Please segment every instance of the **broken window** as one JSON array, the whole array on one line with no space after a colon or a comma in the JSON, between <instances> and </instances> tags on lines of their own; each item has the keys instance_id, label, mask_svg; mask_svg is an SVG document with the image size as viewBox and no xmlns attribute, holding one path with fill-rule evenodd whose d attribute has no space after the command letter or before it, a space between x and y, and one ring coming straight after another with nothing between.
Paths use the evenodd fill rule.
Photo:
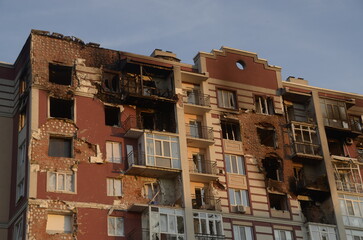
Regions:
<instances>
[{"instance_id":1,"label":"broken window","mask_svg":"<svg viewBox=\"0 0 363 240\"><path fill-rule=\"evenodd\" d=\"M120 109L117 107L105 106L104 110L105 112L105 125L110 126L120 126Z\"/></svg>"},{"instance_id":2,"label":"broken window","mask_svg":"<svg viewBox=\"0 0 363 240\"><path fill-rule=\"evenodd\" d=\"M71 138L67 138L61 137L51 136L49 140L49 144L48 155L54 157L62 157L71 158L72 156L72 140Z\"/></svg>"},{"instance_id":3,"label":"broken window","mask_svg":"<svg viewBox=\"0 0 363 240\"><path fill-rule=\"evenodd\" d=\"M343 102L336 101L328 99L320 99L321 109L324 121L325 126L329 126L332 127L349 129L349 128L346 109L346 104Z\"/></svg>"},{"instance_id":4,"label":"broken window","mask_svg":"<svg viewBox=\"0 0 363 240\"><path fill-rule=\"evenodd\" d=\"M350 122L352 130L354 131L361 132L362 130L362 117L360 116L356 116L352 115L348 118L350 118Z\"/></svg>"},{"instance_id":5,"label":"broken window","mask_svg":"<svg viewBox=\"0 0 363 240\"><path fill-rule=\"evenodd\" d=\"M65 192L74 193L75 191L75 174L71 173L59 172L49 172L48 175L48 191L57 192Z\"/></svg>"},{"instance_id":6,"label":"broken window","mask_svg":"<svg viewBox=\"0 0 363 240\"><path fill-rule=\"evenodd\" d=\"M244 157L240 156L226 154L225 155L226 171L229 173L233 173L238 174L245 175Z\"/></svg>"},{"instance_id":7,"label":"broken window","mask_svg":"<svg viewBox=\"0 0 363 240\"><path fill-rule=\"evenodd\" d=\"M253 240L253 234L252 227L245 226L241 226L235 225L233 227L233 231L234 239L237 240Z\"/></svg>"},{"instance_id":8,"label":"broken window","mask_svg":"<svg viewBox=\"0 0 363 240\"><path fill-rule=\"evenodd\" d=\"M154 183L148 183L144 184L143 190L143 194L144 198L146 198L150 200L155 201L158 196L160 193L160 188L158 183L156 182L152 182Z\"/></svg>"},{"instance_id":9,"label":"broken window","mask_svg":"<svg viewBox=\"0 0 363 240\"><path fill-rule=\"evenodd\" d=\"M271 180L283 181L283 173L282 162L280 159L272 158L266 158L261 162L263 162L263 166L265 170L266 174L266 178L273 179Z\"/></svg>"},{"instance_id":10,"label":"broken window","mask_svg":"<svg viewBox=\"0 0 363 240\"><path fill-rule=\"evenodd\" d=\"M71 85L72 81L72 67L59 65L50 63L49 66L49 80L50 82L62 85Z\"/></svg>"},{"instance_id":11,"label":"broken window","mask_svg":"<svg viewBox=\"0 0 363 240\"><path fill-rule=\"evenodd\" d=\"M25 188L25 184L24 186L25 181L24 178L25 180L24 176L22 179L18 181L16 189L16 202L17 202L24 196Z\"/></svg>"},{"instance_id":12,"label":"broken window","mask_svg":"<svg viewBox=\"0 0 363 240\"><path fill-rule=\"evenodd\" d=\"M73 120L73 110L74 102L73 100L69 100L54 98L51 97L50 100L50 117L58 118L62 118L69 119Z\"/></svg>"},{"instance_id":13,"label":"broken window","mask_svg":"<svg viewBox=\"0 0 363 240\"><path fill-rule=\"evenodd\" d=\"M275 128L271 127L262 127L258 126L257 129L257 133L259 137L260 141L261 146L262 145L276 148L277 146L276 135Z\"/></svg>"},{"instance_id":14,"label":"broken window","mask_svg":"<svg viewBox=\"0 0 363 240\"><path fill-rule=\"evenodd\" d=\"M106 141L106 158L108 162L119 163L123 162L122 161L121 156L121 143L117 142Z\"/></svg>"},{"instance_id":15,"label":"broken window","mask_svg":"<svg viewBox=\"0 0 363 240\"><path fill-rule=\"evenodd\" d=\"M275 194L269 193L269 199L270 207L271 209L280 210L288 210L287 200L286 195L279 194Z\"/></svg>"},{"instance_id":16,"label":"broken window","mask_svg":"<svg viewBox=\"0 0 363 240\"><path fill-rule=\"evenodd\" d=\"M328 141L329 150L331 155L341 156L345 156L344 146L342 142L340 140L336 139L329 138Z\"/></svg>"},{"instance_id":17,"label":"broken window","mask_svg":"<svg viewBox=\"0 0 363 240\"><path fill-rule=\"evenodd\" d=\"M357 227L361 228L363 224L362 225L363 217L363 198L358 196L350 195L345 195L339 194L339 199L341 212L343 216L345 226L350 226Z\"/></svg>"},{"instance_id":18,"label":"broken window","mask_svg":"<svg viewBox=\"0 0 363 240\"><path fill-rule=\"evenodd\" d=\"M291 231L281 230L274 230L274 232L275 240L291 240L293 239L292 235L292 232Z\"/></svg>"},{"instance_id":19,"label":"broken window","mask_svg":"<svg viewBox=\"0 0 363 240\"><path fill-rule=\"evenodd\" d=\"M107 178L107 196L122 196L122 181L121 179Z\"/></svg>"},{"instance_id":20,"label":"broken window","mask_svg":"<svg viewBox=\"0 0 363 240\"><path fill-rule=\"evenodd\" d=\"M290 103L287 107L287 112L289 121L295 121L304 122L308 122L308 117L307 106L303 104L294 102L292 103ZM285 105L286 103L288 101L285 101Z\"/></svg>"},{"instance_id":21,"label":"broken window","mask_svg":"<svg viewBox=\"0 0 363 240\"><path fill-rule=\"evenodd\" d=\"M72 222L73 220L71 215L61 214L49 214L48 213L47 218L46 232L50 234L65 233L72 233L73 231L73 224Z\"/></svg>"},{"instance_id":22,"label":"broken window","mask_svg":"<svg viewBox=\"0 0 363 240\"><path fill-rule=\"evenodd\" d=\"M206 236L204 235L219 236L223 237L223 233L222 218L220 214L204 213L193 213L193 215L194 231L197 237L200 236L204 238Z\"/></svg>"},{"instance_id":23,"label":"broken window","mask_svg":"<svg viewBox=\"0 0 363 240\"><path fill-rule=\"evenodd\" d=\"M200 154L193 154L192 159L193 163L193 167L192 171L194 172L201 173L210 173L206 171L210 169L205 165L207 165L204 158L204 155Z\"/></svg>"},{"instance_id":24,"label":"broken window","mask_svg":"<svg viewBox=\"0 0 363 240\"><path fill-rule=\"evenodd\" d=\"M273 99L270 97L255 96L255 105L256 113L271 115L275 114L274 113Z\"/></svg>"},{"instance_id":25,"label":"broken window","mask_svg":"<svg viewBox=\"0 0 363 240\"><path fill-rule=\"evenodd\" d=\"M115 92L119 92L119 88L120 78L119 73L108 72L104 72L103 75L103 80L102 78L104 89L107 91Z\"/></svg>"},{"instance_id":26,"label":"broken window","mask_svg":"<svg viewBox=\"0 0 363 240\"><path fill-rule=\"evenodd\" d=\"M218 106L222 108L235 109L237 109L236 97L236 93L233 91L231 91L219 89L217 90L218 98Z\"/></svg>"},{"instance_id":27,"label":"broken window","mask_svg":"<svg viewBox=\"0 0 363 240\"><path fill-rule=\"evenodd\" d=\"M229 189L229 193L230 205L238 205L249 206L249 201L248 192L247 190L235 189Z\"/></svg>"},{"instance_id":28,"label":"broken window","mask_svg":"<svg viewBox=\"0 0 363 240\"><path fill-rule=\"evenodd\" d=\"M363 193L363 188L362 179L359 166L358 164L353 162L347 161L335 161L337 162L333 162L334 173L337 187L338 190L359 193Z\"/></svg>"},{"instance_id":29,"label":"broken window","mask_svg":"<svg viewBox=\"0 0 363 240\"><path fill-rule=\"evenodd\" d=\"M19 133L24 127L26 123L26 110L24 109L20 112L19 116L18 129Z\"/></svg>"},{"instance_id":30,"label":"broken window","mask_svg":"<svg viewBox=\"0 0 363 240\"><path fill-rule=\"evenodd\" d=\"M141 112L142 128L145 129L151 130L155 130L154 115L156 114L145 112Z\"/></svg>"},{"instance_id":31,"label":"broken window","mask_svg":"<svg viewBox=\"0 0 363 240\"><path fill-rule=\"evenodd\" d=\"M124 236L124 218L120 217L114 217L108 216L108 236Z\"/></svg>"},{"instance_id":32,"label":"broken window","mask_svg":"<svg viewBox=\"0 0 363 240\"><path fill-rule=\"evenodd\" d=\"M227 139L237 141L241 141L240 126L238 122L226 121L221 121L222 134L223 138L223 139Z\"/></svg>"}]
</instances>

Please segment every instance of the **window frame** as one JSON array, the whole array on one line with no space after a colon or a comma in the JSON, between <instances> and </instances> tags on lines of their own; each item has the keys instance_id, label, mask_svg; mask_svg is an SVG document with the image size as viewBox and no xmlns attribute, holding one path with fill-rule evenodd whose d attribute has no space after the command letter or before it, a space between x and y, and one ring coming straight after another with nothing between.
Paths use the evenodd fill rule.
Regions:
<instances>
[{"instance_id":1,"label":"window frame","mask_svg":"<svg viewBox=\"0 0 363 240\"><path fill-rule=\"evenodd\" d=\"M255 112L258 114L269 115L273 115L275 114L275 110L274 101L273 97L268 96L254 95ZM258 102L258 106L257 104Z\"/></svg>"},{"instance_id":2,"label":"window frame","mask_svg":"<svg viewBox=\"0 0 363 240\"><path fill-rule=\"evenodd\" d=\"M223 139L235 141L242 141L241 132L241 127L239 123L235 121L221 120L220 125L221 123L222 139ZM229 134L228 128L230 128L231 132L231 137ZM224 136L225 134L226 138Z\"/></svg>"},{"instance_id":3,"label":"window frame","mask_svg":"<svg viewBox=\"0 0 363 240\"><path fill-rule=\"evenodd\" d=\"M118 178L106 178L107 196L114 197L122 197L123 195L123 183L122 179ZM120 189L118 191L117 184L116 186L115 182L119 182L118 184L120 185ZM112 191L111 190L112 187ZM111 185L112 183L112 186Z\"/></svg>"},{"instance_id":4,"label":"window frame","mask_svg":"<svg viewBox=\"0 0 363 240\"><path fill-rule=\"evenodd\" d=\"M76 188L77 184L76 183L76 172L66 171L51 171L47 172L47 191L50 192L64 193L73 194L77 193ZM58 188L60 175L63 175L63 183L64 189L60 189ZM55 176L55 180L54 189L52 189L50 181L52 174L56 175ZM71 189L73 190L68 190L68 180L67 176L71 176L72 184Z\"/></svg>"},{"instance_id":5,"label":"window frame","mask_svg":"<svg viewBox=\"0 0 363 240\"><path fill-rule=\"evenodd\" d=\"M69 158L73 158L73 138L69 136L70 137L66 136L54 135L50 135L49 137L48 152L48 156L51 157L58 157ZM69 150L69 154L66 155L68 156L58 156L50 155L51 147L51 139L62 139L70 142Z\"/></svg>"},{"instance_id":6,"label":"window frame","mask_svg":"<svg viewBox=\"0 0 363 240\"><path fill-rule=\"evenodd\" d=\"M275 240L293 240L293 232L288 230L274 229L274 234ZM285 237L283 238L281 237L281 233L284 233ZM288 233L289 233L290 236L289 237L285 234Z\"/></svg>"},{"instance_id":7,"label":"window frame","mask_svg":"<svg viewBox=\"0 0 363 240\"><path fill-rule=\"evenodd\" d=\"M198 224L199 228L198 232L196 231L195 230L195 234L200 234L203 236L208 235L215 236L224 236L223 221L223 217L219 214L205 213L199 212L194 212L193 215L193 224L195 220L198 220ZM203 233L202 222L206 223L205 227L206 233ZM212 222L213 229L211 232L210 225L211 227L210 222ZM222 233L219 235L217 234L219 229ZM214 230L215 234L210 233ZM196 227L194 224L194 228ZM201 221L204 220L206 221Z\"/></svg>"},{"instance_id":8,"label":"window frame","mask_svg":"<svg viewBox=\"0 0 363 240\"><path fill-rule=\"evenodd\" d=\"M217 89L217 103L219 108L221 108L233 110L237 110L238 108L237 94L236 91L224 89ZM229 101L232 100L231 102Z\"/></svg>"},{"instance_id":9,"label":"window frame","mask_svg":"<svg viewBox=\"0 0 363 240\"><path fill-rule=\"evenodd\" d=\"M19 216L21 217L15 222L13 232L13 240L23 240L24 230L23 232L24 228L24 225L23 216Z\"/></svg>"},{"instance_id":10,"label":"window frame","mask_svg":"<svg viewBox=\"0 0 363 240\"><path fill-rule=\"evenodd\" d=\"M53 235L58 234L72 234L73 232L74 217L73 214L66 212L68 213L62 212L49 212L48 211L47 216L46 233L49 234ZM65 228L64 231L52 230L48 229L49 216L51 215L56 216L63 216L64 218L64 224L67 221L69 221L70 229L71 227L70 231L67 231Z\"/></svg>"},{"instance_id":11,"label":"window frame","mask_svg":"<svg viewBox=\"0 0 363 240\"><path fill-rule=\"evenodd\" d=\"M65 119L73 121L75 121L75 103L76 105L75 99L66 99L49 96L48 101L48 118L52 118ZM69 110L70 112L70 118L62 116L54 116L53 112L52 114L52 109L57 107L53 105L56 103L52 102L53 101L57 101L62 102L63 100L63 104L67 104L71 105Z\"/></svg>"},{"instance_id":12,"label":"window frame","mask_svg":"<svg viewBox=\"0 0 363 240\"><path fill-rule=\"evenodd\" d=\"M51 83L59 85L68 86L72 86L73 82L73 72L74 74L73 68L72 66L68 66L66 65L49 62L48 67L48 81ZM51 74L52 68L54 68L53 71L54 71L57 69L63 69L63 70L65 73L71 79L68 79L70 84L63 84L57 81L51 81ZM57 71L58 75L60 71ZM68 71L70 72L65 72ZM68 81L66 82L68 83Z\"/></svg>"},{"instance_id":13,"label":"window frame","mask_svg":"<svg viewBox=\"0 0 363 240\"><path fill-rule=\"evenodd\" d=\"M122 164L123 163L122 152L122 144L121 142L111 141L106 141L106 160L107 162L116 163ZM115 151L117 152L119 149L119 158L118 160L116 156L115 158ZM108 145L110 145L111 149L109 149ZM116 148L114 147L115 145L116 147ZM111 152L108 151L111 150Z\"/></svg>"},{"instance_id":14,"label":"window frame","mask_svg":"<svg viewBox=\"0 0 363 240\"><path fill-rule=\"evenodd\" d=\"M228 194L230 203L231 206L235 206L240 205L248 207L250 206L249 194L248 190L242 189L229 188L228 190ZM239 205L238 201L238 197L236 196L239 196L240 201L241 201Z\"/></svg>"},{"instance_id":15,"label":"window frame","mask_svg":"<svg viewBox=\"0 0 363 240\"><path fill-rule=\"evenodd\" d=\"M229 173L241 175L246 175L245 160L243 156L236 155L230 154L225 154L224 157L226 164L226 172ZM232 166L236 166L236 169L232 169L235 168ZM232 163L235 161L235 164ZM238 171L235 171L236 170Z\"/></svg>"},{"instance_id":16,"label":"window frame","mask_svg":"<svg viewBox=\"0 0 363 240\"><path fill-rule=\"evenodd\" d=\"M253 229L253 227L251 226L233 225L232 230L233 232L233 236L235 240L254 240ZM242 237L241 232L243 232L243 236ZM243 231L240 230L243 229Z\"/></svg>"},{"instance_id":17,"label":"window frame","mask_svg":"<svg viewBox=\"0 0 363 240\"><path fill-rule=\"evenodd\" d=\"M105 126L114 127L121 127L121 112L120 107L116 106L106 105L104 105L104 112ZM108 124L107 116L108 112L106 111L116 111L114 112L118 111L117 114L117 124L113 124L113 125ZM106 110L107 109L109 110Z\"/></svg>"},{"instance_id":18,"label":"window frame","mask_svg":"<svg viewBox=\"0 0 363 240\"><path fill-rule=\"evenodd\" d=\"M107 219L107 230L108 236L114 236L121 237L125 236L125 224L124 226L125 221L124 217L110 216L108 216ZM121 233L119 234L117 234L120 230L117 229L117 222L118 220L122 220L122 226ZM110 224L114 224L114 228L115 232L113 233L110 232ZM110 220L113 219L114 223L110 223Z\"/></svg>"}]
</instances>

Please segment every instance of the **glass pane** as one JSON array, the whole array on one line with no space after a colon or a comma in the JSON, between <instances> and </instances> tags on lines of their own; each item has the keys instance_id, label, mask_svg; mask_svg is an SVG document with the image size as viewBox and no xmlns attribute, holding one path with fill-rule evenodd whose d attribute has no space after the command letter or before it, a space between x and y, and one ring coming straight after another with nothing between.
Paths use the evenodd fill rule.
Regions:
<instances>
[{"instance_id":1,"label":"glass pane","mask_svg":"<svg viewBox=\"0 0 363 240\"><path fill-rule=\"evenodd\" d=\"M183 234L184 234L184 220L182 216L177 216L177 227L178 233Z\"/></svg>"},{"instance_id":2,"label":"glass pane","mask_svg":"<svg viewBox=\"0 0 363 240\"><path fill-rule=\"evenodd\" d=\"M68 174L66 176L66 190L72 192L74 191L74 186L73 175L69 174Z\"/></svg>"},{"instance_id":3,"label":"glass pane","mask_svg":"<svg viewBox=\"0 0 363 240\"><path fill-rule=\"evenodd\" d=\"M233 189L229 189L229 193L230 203L232 205L236 205L235 200L234 194L234 190Z\"/></svg>"},{"instance_id":4,"label":"glass pane","mask_svg":"<svg viewBox=\"0 0 363 240\"><path fill-rule=\"evenodd\" d=\"M116 218L116 235L119 236L123 236L124 234L124 229L123 218Z\"/></svg>"},{"instance_id":5,"label":"glass pane","mask_svg":"<svg viewBox=\"0 0 363 240\"><path fill-rule=\"evenodd\" d=\"M163 143L164 156L170 157L171 156L170 151L170 143L165 141Z\"/></svg>"},{"instance_id":6,"label":"glass pane","mask_svg":"<svg viewBox=\"0 0 363 240\"><path fill-rule=\"evenodd\" d=\"M181 158L179 156L179 146L178 142L172 142L171 144L172 152L172 154L171 152L173 158L177 158L177 159Z\"/></svg>"},{"instance_id":7,"label":"glass pane","mask_svg":"<svg viewBox=\"0 0 363 240\"><path fill-rule=\"evenodd\" d=\"M147 154L152 155L154 155L154 144L153 139L147 139Z\"/></svg>"},{"instance_id":8,"label":"glass pane","mask_svg":"<svg viewBox=\"0 0 363 240\"><path fill-rule=\"evenodd\" d=\"M160 214L160 231L163 232L168 232L167 219L167 215L165 214Z\"/></svg>"},{"instance_id":9,"label":"glass pane","mask_svg":"<svg viewBox=\"0 0 363 240\"><path fill-rule=\"evenodd\" d=\"M49 178L48 187L50 191L55 191L56 189L56 174L54 173L49 173Z\"/></svg>"},{"instance_id":10,"label":"glass pane","mask_svg":"<svg viewBox=\"0 0 363 240\"><path fill-rule=\"evenodd\" d=\"M242 205L241 191L240 190L236 190L238 191L235 191L236 200L236 204L238 205Z\"/></svg>"},{"instance_id":11,"label":"glass pane","mask_svg":"<svg viewBox=\"0 0 363 240\"><path fill-rule=\"evenodd\" d=\"M175 220L176 222L175 216L171 215L169 215L169 230L168 232L172 233L176 233L176 224Z\"/></svg>"},{"instance_id":12,"label":"glass pane","mask_svg":"<svg viewBox=\"0 0 363 240\"><path fill-rule=\"evenodd\" d=\"M238 173L237 167L236 156L231 156L232 170L233 173Z\"/></svg>"},{"instance_id":13,"label":"glass pane","mask_svg":"<svg viewBox=\"0 0 363 240\"><path fill-rule=\"evenodd\" d=\"M239 174L243 174L243 175L245 174L244 167L244 162L242 157L240 156L237 157L238 161L238 172Z\"/></svg>"},{"instance_id":14,"label":"glass pane","mask_svg":"<svg viewBox=\"0 0 363 240\"><path fill-rule=\"evenodd\" d=\"M348 212L349 215L353 215L354 217L354 211L352 201L346 201L347 208Z\"/></svg>"},{"instance_id":15,"label":"glass pane","mask_svg":"<svg viewBox=\"0 0 363 240\"><path fill-rule=\"evenodd\" d=\"M65 183L65 178L63 174L58 174L58 180L57 182L58 186L58 190L65 190L64 181Z\"/></svg>"},{"instance_id":16,"label":"glass pane","mask_svg":"<svg viewBox=\"0 0 363 240\"><path fill-rule=\"evenodd\" d=\"M208 234L207 229L207 224L205 219L200 219L201 229L201 233L204 234Z\"/></svg>"},{"instance_id":17,"label":"glass pane","mask_svg":"<svg viewBox=\"0 0 363 240\"><path fill-rule=\"evenodd\" d=\"M111 217L109 217L108 220L108 234L111 235L115 235L115 218Z\"/></svg>"},{"instance_id":18,"label":"glass pane","mask_svg":"<svg viewBox=\"0 0 363 240\"><path fill-rule=\"evenodd\" d=\"M155 155L163 156L162 155L162 146L161 141L155 141Z\"/></svg>"},{"instance_id":19,"label":"glass pane","mask_svg":"<svg viewBox=\"0 0 363 240\"><path fill-rule=\"evenodd\" d=\"M249 206L248 195L248 191L244 190L242 190L242 205L247 206Z\"/></svg>"},{"instance_id":20,"label":"glass pane","mask_svg":"<svg viewBox=\"0 0 363 240\"><path fill-rule=\"evenodd\" d=\"M225 155L225 159L226 169L227 172L231 173L231 168L230 159L230 155Z\"/></svg>"},{"instance_id":21,"label":"glass pane","mask_svg":"<svg viewBox=\"0 0 363 240\"><path fill-rule=\"evenodd\" d=\"M194 218L193 220L194 226L194 232L197 233L201 233L200 227L199 220L198 218Z\"/></svg>"},{"instance_id":22,"label":"glass pane","mask_svg":"<svg viewBox=\"0 0 363 240\"><path fill-rule=\"evenodd\" d=\"M122 194L121 190L122 190L121 180L117 179L115 179L114 182L115 196L121 196Z\"/></svg>"}]
</instances>

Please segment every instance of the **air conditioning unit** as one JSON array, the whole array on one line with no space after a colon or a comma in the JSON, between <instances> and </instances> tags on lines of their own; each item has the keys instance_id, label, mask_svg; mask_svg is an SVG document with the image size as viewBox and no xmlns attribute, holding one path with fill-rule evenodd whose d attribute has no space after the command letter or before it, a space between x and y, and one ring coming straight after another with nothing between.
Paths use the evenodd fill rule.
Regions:
<instances>
[{"instance_id":1,"label":"air conditioning unit","mask_svg":"<svg viewBox=\"0 0 363 240\"><path fill-rule=\"evenodd\" d=\"M353 144L353 139L348 137L345 139L346 144L351 145Z\"/></svg>"},{"instance_id":2,"label":"air conditioning unit","mask_svg":"<svg viewBox=\"0 0 363 240\"><path fill-rule=\"evenodd\" d=\"M246 211L245 206L241 205L238 205L236 206L237 212L241 213L245 213Z\"/></svg>"}]
</instances>

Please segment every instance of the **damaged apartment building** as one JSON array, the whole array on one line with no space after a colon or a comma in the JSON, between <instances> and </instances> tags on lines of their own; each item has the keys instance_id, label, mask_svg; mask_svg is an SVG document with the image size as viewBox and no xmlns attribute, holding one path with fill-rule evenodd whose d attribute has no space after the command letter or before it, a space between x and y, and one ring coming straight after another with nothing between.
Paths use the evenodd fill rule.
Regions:
<instances>
[{"instance_id":1,"label":"damaged apartment building","mask_svg":"<svg viewBox=\"0 0 363 240\"><path fill-rule=\"evenodd\" d=\"M361 166L363 162L363 138L362 131L363 95L349 93L311 86L302 78L289 77L285 82L281 78L281 68L269 64L254 53L226 47L206 53L201 51L194 57L194 64L187 64L180 61L174 53L157 49L149 56L102 48L96 43L86 43L75 37L33 29L14 64L0 63L0 121L1 125L0 170L1 199L0 204L0 239L17 240L57 239L202 240L363 240L363 189Z\"/></svg>"}]
</instances>

